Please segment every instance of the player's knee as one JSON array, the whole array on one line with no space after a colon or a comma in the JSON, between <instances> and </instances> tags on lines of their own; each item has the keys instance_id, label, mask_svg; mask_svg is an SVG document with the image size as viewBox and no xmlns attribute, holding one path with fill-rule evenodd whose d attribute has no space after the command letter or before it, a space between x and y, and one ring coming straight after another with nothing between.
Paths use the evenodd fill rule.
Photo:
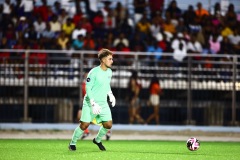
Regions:
<instances>
[{"instance_id":1,"label":"player's knee","mask_svg":"<svg viewBox=\"0 0 240 160\"><path fill-rule=\"evenodd\" d=\"M79 124L81 125L80 126L81 130L86 130L89 126L90 123L88 123L83 122Z\"/></svg>"},{"instance_id":2,"label":"player's knee","mask_svg":"<svg viewBox=\"0 0 240 160\"><path fill-rule=\"evenodd\" d=\"M112 127L112 122L105 122L107 123L103 123L103 127L107 129L111 129Z\"/></svg>"}]
</instances>

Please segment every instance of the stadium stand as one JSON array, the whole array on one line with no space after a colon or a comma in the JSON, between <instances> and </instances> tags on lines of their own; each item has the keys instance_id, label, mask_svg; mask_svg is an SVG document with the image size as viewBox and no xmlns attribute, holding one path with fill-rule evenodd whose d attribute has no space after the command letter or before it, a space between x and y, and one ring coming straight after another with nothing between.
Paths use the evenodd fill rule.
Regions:
<instances>
[{"instance_id":1,"label":"stadium stand","mask_svg":"<svg viewBox=\"0 0 240 160\"><path fill-rule=\"evenodd\" d=\"M0 97L1 112L0 121L7 122L29 121L36 122L59 122L54 116L57 104L61 103L68 104L69 99L73 105L72 111L68 113L66 122L73 122L74 114L81 104L80 85L83 73L96 64L95 52L102 48L108 48L115 52L115 57L114 75L112 83L114 91L117 95L119 108L113 109L113 113L117 123L128 123L127 110L127 105L125 101L125 95L129 77L132 70L137 70L143 87L141 95L142 101L142 113L145 118L150 111L146 106L148 91L149 80L155 73L160 80L164 93L161 98L160 121L164 124L178 124L193 123L199 125L207 124L216 125L228 125L240 120L239 109L239 68L240 34L239 25L240 21L238 13L240 5L238 1L227 1L227 9L223 7L222 1L200 2L196 1L190 3L178 1L165 1L163 12L150 13L150 8L146 7L146 11L142 13L142 19L135 22L133 1L126 1L117 5L118 0L109 4L96 1L97 12L88 9L87 4L82 0L78 9L72 1L68 4L63 1L36 1L36 3L26 4L27 2L5 0L1 2L0 11L0 74ZM198 5L205 9L205 14L201 15L196 10ZM216 116L212 116L215 111L219 112ZM126 116L120 121L120 115Z\"/></svg>"}]
</instances>

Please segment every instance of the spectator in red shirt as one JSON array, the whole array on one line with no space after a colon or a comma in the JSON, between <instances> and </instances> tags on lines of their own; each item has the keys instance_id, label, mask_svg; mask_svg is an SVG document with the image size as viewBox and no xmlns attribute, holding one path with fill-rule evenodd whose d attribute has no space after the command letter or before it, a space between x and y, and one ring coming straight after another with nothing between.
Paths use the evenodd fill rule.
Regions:
<instances>
[{"instance_id":1,"label":"spectator in red shirt","mask_svg":"<svg viewBox=\"0 0 240 160\"><path fill-rule=\"evenodd\" d=\"M41 17L44 22L47 22L49 18L49 14L48 16L49 10L48 12L49 9L47 5L47 1L46 0L42 0L42 5L37 8L37 12Z\"/></svg>"}]
</instances>

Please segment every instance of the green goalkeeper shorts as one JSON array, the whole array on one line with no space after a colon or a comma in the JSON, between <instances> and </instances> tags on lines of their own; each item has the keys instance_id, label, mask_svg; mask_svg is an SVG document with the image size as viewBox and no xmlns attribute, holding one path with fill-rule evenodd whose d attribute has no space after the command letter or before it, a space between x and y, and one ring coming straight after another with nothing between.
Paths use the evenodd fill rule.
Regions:
<instances>
[{"instance_id":1,"label":"green goalkeeper shorts","mask_svg":"<svg viewBox=\"0 0 240 160\"><path fill-rule=\"evenodd\" d=\"M83 103L82 112L80 121L89 123L93 121L95 117L97 124L99 124L103 122L111 121L112 120L112 116L111 111L107 103L103 105L102 103L101 106L101 110L100 114L96 115L92 113L92 109L91 105L84 100Z\"/></svg>"}]
</instances>

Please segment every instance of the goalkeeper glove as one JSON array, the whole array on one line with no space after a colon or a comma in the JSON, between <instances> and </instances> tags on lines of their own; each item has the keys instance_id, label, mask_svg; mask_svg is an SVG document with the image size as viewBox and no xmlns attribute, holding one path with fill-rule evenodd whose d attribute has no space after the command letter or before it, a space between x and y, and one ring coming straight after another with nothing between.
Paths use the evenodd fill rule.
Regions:
<instances>
[{"instance_id":1,"label":"goalkeeper glove","mask_svg":"<svg viewBox=\"0 0 240 160\"><path fill-rule=\"evenodd\" d=\"M101 110L100 106L92 99L91 98L90 103L92 107L92 110L93 114L100 114Z\"/></svg>"},{"instance_id":2,"label":"goalkeeper glove","mask_svg":"<svg viewBox=\"0 0 240 160\"><path fill-rule=\"evenodd\" d=\"M110 92L109 90L108 95L108 100L110 103L110 105L108 106L114 107L116 103L116 100L111 90Z\"/></svg>"}]
</instances>

